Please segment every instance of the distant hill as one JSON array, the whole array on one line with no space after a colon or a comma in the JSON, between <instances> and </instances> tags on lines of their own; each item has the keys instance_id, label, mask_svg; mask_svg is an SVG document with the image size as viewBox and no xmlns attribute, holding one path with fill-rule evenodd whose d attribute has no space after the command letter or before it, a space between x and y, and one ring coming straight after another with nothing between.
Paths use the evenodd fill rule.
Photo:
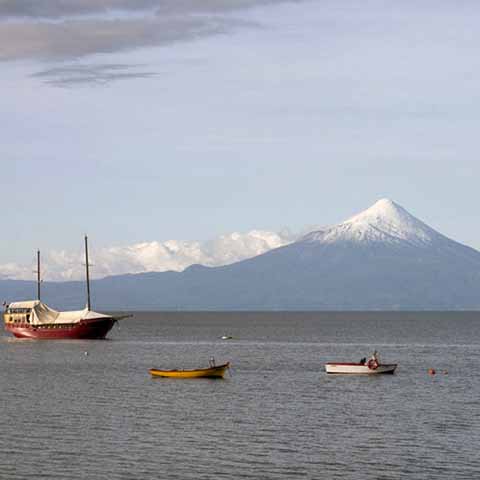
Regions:
<instances>
[{"instance_id":1,"label":"distant hill","mask_svg":"<svg viewBox=\"0 0 480 480\"><path fill-rule=\"evenodd\" d=\"M109 310L155 310L159 309L218 310L353 310L480 309L480 252L447 238L413 216L391 200L384 199L375 203L372 207L340 224L310 233L294 243L270 251L250 259L219 267L191 266L184 271L114 276L91 282L95 308ZM55 283L47 282L43 284L43 300L57 308L76 308L85 305L85 287L82 282ZM0 281L0 298L9 301L31 298L36 291L34 282Z\"/></svg>"}]
</instances>

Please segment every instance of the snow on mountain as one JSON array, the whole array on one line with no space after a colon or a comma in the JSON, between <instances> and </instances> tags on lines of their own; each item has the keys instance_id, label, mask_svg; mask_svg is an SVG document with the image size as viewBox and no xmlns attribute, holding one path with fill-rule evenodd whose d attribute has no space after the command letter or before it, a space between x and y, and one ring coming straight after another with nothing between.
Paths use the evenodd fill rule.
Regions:
<instances>
[{"instance_id":1,"label":"snow on mountain","mask_svg":"<svg viewBox=\"0 0 480 480\"><path fill-rule=\"evenodd\" d=\"M296 237L288 231L276 232L253 230L246 233L234 233L223 235L205 242L173 240L145 242L127 246L117 246L98 249L92 243L90 255L93 266L91 271L93 279L114 275L155 271L159 272L171 270L181 271L193 264L200 264L208 266L217 266L224 265L255 256L292 242ZM75 280L84 278L84 253L80 251L49 251L42 253L42 277L49 281ZM32 255L32 265L20 265L13 263L0 265L0 279L12 279L33 280L34 260Z\"/></svg>"},{"instance_id":2,"label":"snow on mountain","mask_svg":"<svg viewBox=\"0 0 480 480\"><path fill-rule=\"evenodd\" d=\"M359 242L367 244L374 243L396 243L407 242L412 245L419 246L428 246L437 241L446 238L410 214L405 209L389 199L381 199L368 209L339 224L309 233L302 238L300 242L319 242L323 243L348 242Z\"/></svg>"}]
</instances>

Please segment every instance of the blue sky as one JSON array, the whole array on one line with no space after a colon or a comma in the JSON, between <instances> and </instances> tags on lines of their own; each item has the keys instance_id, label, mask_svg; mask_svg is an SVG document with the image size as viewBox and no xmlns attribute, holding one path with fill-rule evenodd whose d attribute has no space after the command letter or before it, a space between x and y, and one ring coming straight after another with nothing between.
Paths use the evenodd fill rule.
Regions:
<instances>
[{"instance_id":1,"label":"blue sky","mask_svg":"<svg viewBox=\"0 0 480 480\"><path fill-rule=\"evenodd\" d=\"M95 5L109 2L74 1L79 11L63 12L52 7L62 2L45 2L52 10L20 11L31 2L5 2L0 8L1 160L4 230L0 243L0 262L29 260L34 249L69 249L81 247L85 231L98 246L123 245L147 240L206 239L222 233L258 228L276 230L286 226L299 230L306 225L335 223L373 204L378 198L389 197L438 230L459 241L480 249L477 194L480 174L478 128L480 65L478 58L480 5L472 1L365 1L236 2L239 8L225 8L233 2L211 1L206 11L197 12L195 2L160 2L166 9L158 26L154 2L113 1L122 9L97 11ZM104 44L104 22L109 24L109 45Z\"/></svg>"}]
</instances>

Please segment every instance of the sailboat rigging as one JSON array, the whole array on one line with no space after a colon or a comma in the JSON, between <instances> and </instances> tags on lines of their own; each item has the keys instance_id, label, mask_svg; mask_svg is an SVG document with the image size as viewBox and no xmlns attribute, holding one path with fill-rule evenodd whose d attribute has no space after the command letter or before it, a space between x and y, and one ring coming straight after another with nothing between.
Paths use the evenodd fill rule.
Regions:
<instances>
[{"instance_id":1,"label":"sailboat rigging","mask_svg":"<svg viewBox=\"0 0 480 480\"><path fill-rule=\"evenodd\" d=\"M85 234L86 285L87 293L87 304L85 309L74 311L57 311L49 307L41 301L41 283L40 250L37 250L37 299L24 301L13 302L5 306L4 317L5 328L16 337L21 338L44 339L104 339L117 320L127 316L116 317L106 314L99 313L91 310L90 279L88 249L88 238Z\"/></svg>"}]
</instances>

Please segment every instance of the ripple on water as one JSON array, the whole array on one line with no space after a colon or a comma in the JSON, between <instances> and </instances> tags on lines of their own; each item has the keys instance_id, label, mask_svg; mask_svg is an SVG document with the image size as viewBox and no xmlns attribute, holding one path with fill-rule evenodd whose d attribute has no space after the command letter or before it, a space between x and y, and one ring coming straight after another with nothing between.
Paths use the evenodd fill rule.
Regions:
<instances>
[{"instance_id":1,"label":"ripple on water","mask_svg":"<svg viewBox=\"0 0 480 480\"><path fill-rule=\"evenodd\" d=\"M106 479L147 478L210 479L214 478L277 479L305 478L352 479L443 479L476 478L480 469L478 455L480 424L480 373L469 367L480 360L479 323L463 316L438 320L423 314L416 320L408 319L400 329L398 314L384 323L359 316L337 314L334 321L324 314L306 316L291 314L266 318L237 314L211 318L206 314L160 317L145 313L113 332L111 342L87 342L89 355L85 356L85 342L21 342L2 337L0 350L2 398L0 414L0 457L3 479L31 478ZM322 371L325 361L358 359L380 344L382 357L399 363L398 373L392 376L364 377L329 377ZM153 380L148 374L149 367L195 367L206 363L213 354L218 361L232 360L232 376L222 381ZM240 341L222 342L217 339L226 330ZM426 369L432 367L450 374L429 376Z\"/></svg>"}]
</instances>

